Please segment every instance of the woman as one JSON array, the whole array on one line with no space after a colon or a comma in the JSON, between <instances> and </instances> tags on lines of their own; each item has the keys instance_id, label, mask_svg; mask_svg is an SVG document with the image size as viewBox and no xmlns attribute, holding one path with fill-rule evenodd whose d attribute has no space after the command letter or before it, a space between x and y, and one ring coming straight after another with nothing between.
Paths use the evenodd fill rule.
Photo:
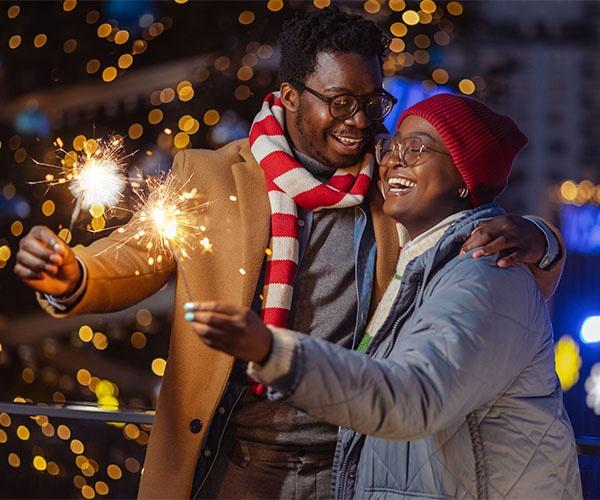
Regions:
<instances>
[{"instance_id":1,"label":"woman","mask_svg":"<svg viewBox=\"0 0 600 500\"><path fill-rule=\"evenodd\" d=\"M459 255L461 244L480 221L503 212L493 201L505 186L514 157L527 141L510 118L497 114L476 100L442 93L419 103L402 113L396 137L379 142L378 149L385 198L384 211L404 226L412 239L401 253L396 274L377 310L358 350L353 352L293 331L267 328L255 314L224 304L200 303L192 316L195 330L206 343L251 362L248 373L269 386L271 399L282 399L312 415L341 427L334 465L334 493L336 497L417 498L478 497L545 498L582 497L573 434L554 367L552 332L545 301L526 267L498 268L494 257Z\"/></svg>"}]
</instances>

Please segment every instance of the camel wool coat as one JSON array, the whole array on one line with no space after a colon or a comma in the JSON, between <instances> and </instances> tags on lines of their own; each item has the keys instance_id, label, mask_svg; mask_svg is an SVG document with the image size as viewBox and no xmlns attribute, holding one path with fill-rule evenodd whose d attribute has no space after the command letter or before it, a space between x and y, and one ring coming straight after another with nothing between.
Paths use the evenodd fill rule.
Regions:
<instances>
[{"instance_id":1,"label":"camel wool coat","mask_svg":"<svg viewBox=\"0 0 600 500\"><path fill-rule=\"evenodd\" d=\"M172 258L149 266L147 250L133 239L124 245L119 244L132 236L125 225L125 232L116 231L86 247L78 246L73 250L84 263L88 271L87 285L82 299L66 313L59 311L38 295L41 306L52 316L61 317L85 313L111 312L129 307L158 291L176 272L184 272L192 297L188 296L183 279L177 279L172 329L167 363L148 446L138 494L139 498L189 498L196 466L203 442L232 370L235 358L203 345L184 318L183 304L188 301L222 301L248 307L252 304L270 237L270 207L263 172L252 155L246 138L231 143L218 150L185 150L175 156L172 173L183 181L190 179L185 189L197 188L209 203L205 213L206 234L213 246L213 252L193 251L190 258L177 264ZM395 222L382 213L383 200L374 182L370 192L370 207L377 247L376 271L371 308L376 306L394 273L398 256L399 242ZM563 262L546 272L531 268L546 296L550 296L559 280ZM202 423L199 432L197 419Z\"/></svg>"}]
</instances>

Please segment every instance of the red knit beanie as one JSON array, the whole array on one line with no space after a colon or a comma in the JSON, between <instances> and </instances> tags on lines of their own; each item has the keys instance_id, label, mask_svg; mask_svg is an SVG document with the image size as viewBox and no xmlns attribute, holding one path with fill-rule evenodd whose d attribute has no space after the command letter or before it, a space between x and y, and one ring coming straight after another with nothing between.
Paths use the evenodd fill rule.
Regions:
<instances>
[{"instance_id":1,"label":"red knit beanie","mask_svg":"<svg viewBox=\"0 0 600 500\"><path fill-rule=\"evenodd\" d=\"M447 93L434 95L406 109L399 118L398 127L407 116L415 115L423 118L433 125L445 143L454 163L464 180L469 190L472 202L476 206L493 201L503 190L506 186L513 160L516 155L527 143L527 139L510 117L494 112L484 104L472 98Z\"/></svg>"}]
</instances>

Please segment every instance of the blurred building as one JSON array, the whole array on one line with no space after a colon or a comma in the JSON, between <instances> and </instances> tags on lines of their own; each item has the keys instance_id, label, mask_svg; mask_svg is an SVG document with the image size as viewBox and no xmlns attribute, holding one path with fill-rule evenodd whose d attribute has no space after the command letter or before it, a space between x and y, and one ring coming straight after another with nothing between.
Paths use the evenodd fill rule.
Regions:
<instances>
[{"instance_id":1,"label":"blurred building","mask_svg":"<svg viewBox=\"0 0 600 500\"><path fill-rule=\"evenodd\" d=\"M508 207L520 213L539 213L550 216L552 208L549 189L565 178L598 182L600 173L600 124L597 119L600 103L597 87L600 74L600 62L597 57L600 41L598 30L600 23L600 4L593 2L529 2L496 1L492 2L470 2L469 7L476 10L477 22L464 31L460 40L450 46L444 53L444 63L451 70L485 78L478 95L500 111L512 116L529 138L529 144L517 159L510 186L503 199Z\"/></svg>"}]
</instances>

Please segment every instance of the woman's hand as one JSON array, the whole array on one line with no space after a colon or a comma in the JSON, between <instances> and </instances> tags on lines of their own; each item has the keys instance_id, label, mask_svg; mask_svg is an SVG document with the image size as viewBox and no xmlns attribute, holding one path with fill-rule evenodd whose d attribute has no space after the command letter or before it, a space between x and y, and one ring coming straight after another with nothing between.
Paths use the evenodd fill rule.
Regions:
<instances>
[{"instance_id":1,"label":"woman's hand","mask_svg":"<svg viewBox=\"0 0 600 500\"><path fill-rule=\"evenodd\" d=\"M188 302L183 306L186 312L185 319L190 322L194 331L204 343L210 347L225 352L245 361L252 361L258 363L265 362L270 354L272 342L272 334L258 315L249 309L229 304L217 302Z\"/></svg>"}]
</instances>

